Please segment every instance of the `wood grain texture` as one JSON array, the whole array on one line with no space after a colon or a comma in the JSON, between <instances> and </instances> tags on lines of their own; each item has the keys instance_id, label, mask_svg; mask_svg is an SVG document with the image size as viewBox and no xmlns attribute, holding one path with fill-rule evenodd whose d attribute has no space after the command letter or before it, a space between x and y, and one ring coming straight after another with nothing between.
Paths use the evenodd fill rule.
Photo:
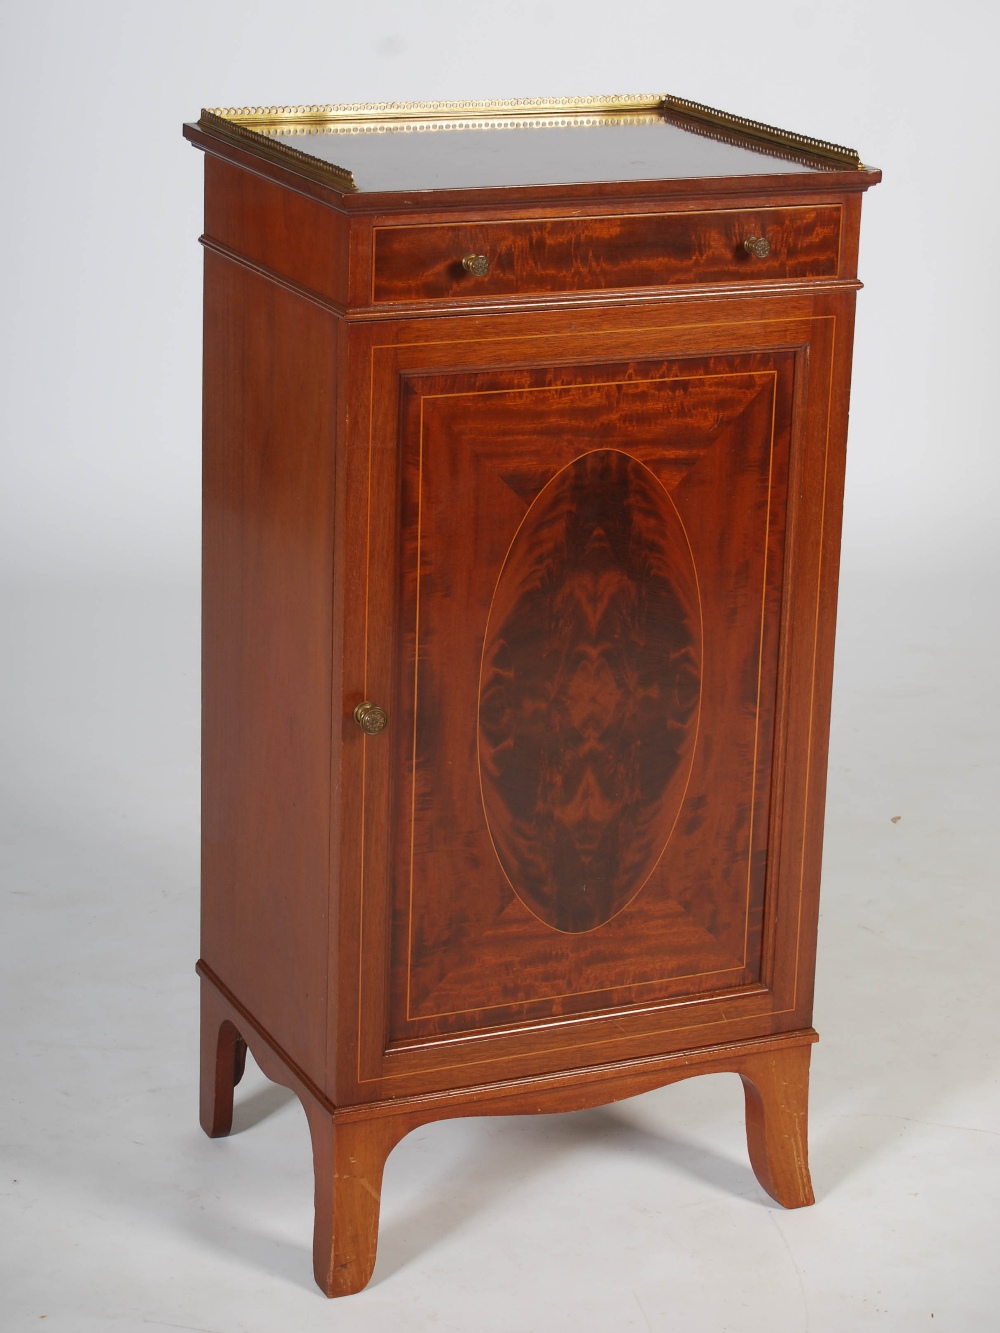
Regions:
<instances>
[{"instance_id":1,"label":"wood grain texture","mask_svg":"<svg viewBox=\"0 0 1000 1333\"><path fill-rule=\"evenodd\" d=\"M205 237L210 240L341 307L347 303L349 222L340 212L295 191L284 189L257 174L245 171L210 154L206 156Z\"/></svg>"},{"instance_id":2,"label":"wood grain texture","mask_svg":"<svg viewBox=\"0 0 1000 1333\"><path fill-rule=\"evenodd\" d=\"M455 362L508 364L534 394L525 362L556 363L575 391L603 367L571 366L595 348L651 360L667 346L691 363L701 349L750 343L787 356L792 420L791 483L786 502L776 488L772 507L792 524L785 539L778 527L767 557L769 569L791 568L791 582L777 576L768 602L765 656L784 644L772 710L785 730L810 716L815 681L818 550L825 523L800 497L822 492L832 459L842 458L843 436L825 434L831 394L848 348L852 297L847 293L709 303L689 300L655 313L637 308L574 313L570 330L559 313L390 325L352 328L345 363L350 384L346 532L349 551L371 539L369 556L349 568L344 641L344 767L339 778L343 827L339 884L338 1043L329 1050L344 1101L409 1094L414 1087L459 1087L464 1080L498 1078L511 1067L528 1072L663 1050L807 1025L810 975L795 960L811 949L818 866L810 851L823 832L812 817L803 823L801 773L815 765L820 731L813 727L813 750L793 747L789 767L782 739L771 772L762 764L754 802L754 825L763 846L782 832L773 853L752 863L752 878L763 887L763 909L749 918L750 938L760 940L760 980L737 974L734 983L700 992L694 1008L669 996L649 1002L643 989L618 994L623 1007L576 1011L559 999L557 1023L507 1008L490 1028L448 1034L447 1045L435 1046L432 1027L419 1039L392 1036L386 999L392 912L387 890L393 847L390 797L400 776L396 745L413 727L390 707L390 731L366 740L350 720L350 707L362 698L395 699L401 677L399 627L408 618L396 609L399 529L389 497L399 494L399 416L411 379L433 396L454 400ZM490 491L472 517L482 535L499 521L498 497L515 494L507 485ZM716 464L735 465L747 448L739 432L715 453ZM724 468L697 473L706 495L729 484ZM717 677L722 686L742 689L740 673L725 669ZM760 429L752 412L741 429L749 440ZM719 541L707 509L702 538ZM692 856L704 855L712 841L693 838ZM507 434L517 414L499 412L500 425ZM484 390L497 387L489 372L478 372ZM704 946L704 933L690 937L693 952ZM464 676L456 658L447 683ZM503 395L482 395L495 412ZM616 931L628 911L597 933ZM365 836L350 836L361 814ZM559 968L563 954L550 947L549 958ZM733 930L721 912L715 928ZM716 762L725 764L725 746L715 749ZM676 981L680 1000L691 982Z\"/></svg>"},{"instance_id":3,"label":"wood grain texture","mask_svg":"<svg viewBox=\"0 0 1000 1333\"><path fill-rule=\"evenodd\" d=\"M312 1142L315 1188L313 1259L316 1283L328 1297L354 1294L369 1282L376 1260L381 1189L385 1161L394 1146L409 1132L433 1120L485 1114L531 1114L581 1110L610 1103L699 1074L730 1072L740 1075L746 1091L747 1134L752 1166L764 1190L789 1208L812 1203L805 1132L809 1057L815 1034L811 1030L739 1045L684 1052L665 1058L635 1061L541 1078L514 1080L437 1096L400 1098L368 1107L336 1108L211 974L201 966L203 1039L203 1124L211 1135L219 1116L211 1107L215 1085L211 1069L220 1029L227 1035L239 1031L265 1075L295 1092L306 1113ZM231 1118L232 1088L227 1092Z\"/></svg>"},{"instance_id":4,"label":"wood grain texture","mask_svg":"<svg viewBox=\"0 0 1000 1333\"><path fill-rule=\"evenodd\" d=\"M323 1066L327 1024L327 959L325 935L329 891L333 485L336 318L210 252L206 253L205 304L203 603L203 748L202 955L259 1014L298 1061Z\"/></svg>"},{"instance_id":5,"label":"wood grain texture","mask_svg":"<svg viewBox=\"0 0 1000 1333\"><path fill-rule=\"evenodd\" d=\"M369 1282L376 1260L382 1178L385 1162L393 1146L413 1126L401 1117L387 1117L341 1123L310 1099L306 1106L314 1157L315 1211L313 1252L314 1274L317 1284L327 1297L355 1294Z\"/></svg>"},{"instance_id":6,"label":"wood grain texture","mask_svg":"<svg viewBox=\"0 0 1000 1333\"><path fill-rule=\"evenodd\" d=\"M807 1122L810 1048L802 1045L765 1053L740 1070L745 1094L748 1149L753 1169L760 1184L775 1200L787 1208L807 1206L815 1202L808 1165Z\"/></svg>"},{"instance_id":7,"label":"wood grain texture","mask_svg":"<svg viewBox=\"0 0 1000 1333\"><path fill-rule=\"evenodd\" d=\"M786 516L763 557L774 574L765 615L764 660L778 656L776 691L761 719L760 743L765 754L775 727L774 766L761 765L753 799L754 836L769 853L751 860L750 876L763 901L747 918L721 911L707 918L715 931L746 931L760 958L759 980L737 969L710 982L646 972L662 989L652 994L640 986L600 997L607 1010L548 992L536 1008L495 1010L490 1027L462 1029L468 1018L413 1012L404 1030L391 1015L387 997L400 990L389 975L407 952L396 941L405 936L403 891L391 863L409 837L396 838L393 810L408 807L411 776L403 770L414 722L392 707L389 731L366 741L352 723L345 731L340 885L339 1044L332 1053L342 1100L352 1102L500 1077L512 1066L526 1073L666 1050L809 1025L810 974L797 960L812 951L822 826L803 803L802 774L814 772L825 723L816 708L817 618L828 614L817 583L827 473L843 460L843 435L827 431L828 414L846 367L853 296L848 292L747 298L740 302L681 301L655 312L638 308L583 312L540 314L353 327L349 344L350 417L347 530L371 539L356 591L345 605L345 704L368 697L393 700L412 673L413 645L399 637L412 618L396 582L402 529L412 522L400 470L419 474L419 452L400 454L399 439L417 440L421 406L430 429L446 424L460 457L484 478L453 487L450 471L441 472L434 522L468 519L485 554L509 502L512 533L530 502L482 469L476 449L461 444L498 435L511 441L504 466L517 476L517 410L503 411L503 387L513 398L570 393L547 381L554 365L575 399L584 382L603 376L606 363L585 364L595 349L654 364L666 349L696 369L705 350L756 345L770 361L777 355L792 386L776 395L791 413L789 486L774 488L771 509ZM717 548L721 533L712 518L711 495L724 493L761 426L756 413L774 413L761 399L703 469L685 463L697 509L706 504L699 540ZM546 928L547 948L537 956L538 974L566 967L566 946L595 936L557 936ZM703 835L690 839L691 871L707 855L711 880L728 841ZM693 920L689 946L683 944L684 916L670 927L676 949L688 948L695 962L706 947L705 929ZM447 571L450 602L458 581L473 577L467 562L431 560L433 579ZM733 671L723 651L712 692L746 689L746 672ZM479 958L473 967L448 966L446 984L479 984L490 999ZM726 564L745 538L737 524L716 557L722 592ZM647 892L596 934L610 941L647 898ZM620 955L643 967L642 933L618 940ZM446 655L445 689L467 678L463 657ZM483 429L479 430L459 390L481 393ZM705 752L725 778L726 745ZM455 363L508 368L504 371L455 371ZM457 934L443 937L457 962L463 955ZM445 727L457 726L462 709L442 709ZM349 836L360 809L365 836ZM382 504L403 489L402 509ZM494 558L498 572L509 540L503 539ZM694 545L694 512L684 519ZM674 402L669 413L683 426L683 414ZM497 574L482 581L491 592ZM469 672L478 672L480 647ZM632 398L648 390L636 382Z\"/></svg>"},{"instance_id":8,"label":"wood grain texture","mask_svg":"<svg viewBox=\"0 0 1000 1333\"><path fill-rule=\"evenodd\" d=\"M658 213L591 218L485 223L472 221L432 226L375 227L372 301L377 303L412 301L464 296L491 296L733 280L802 279L836 276L839 265L841 210L837 204L783 209L726 210L713 213ZM742 244L748 236L765 236L771 244L771 253L762 260L749 255ZM464 255L485 254L490 266L488 274L479 278L462 268Z\"/></svg>"},{"instance_id":9,"label":"wood grain texture","mask_svg":"<svg viewBox=\"0 0 1000 1333\"><path fill-rule=\"evenodd\" d=\"M751 831L759 785L766 793L794 357L784 353L764 358L692 359L404 378L401 642L404 646L396 717L396 893L392 1034L402 1038L575 1013L755 982L767 831ZM561 887L553 875L577 876L586 859L598 882L594 908L580 902L584 878ZM602 699L607 714L600 743L595 740L593 706ZM573 538L566 512L582 521L587 532ZM603 633L611 661L598 657ZM630 714L644 696L646 714ZM630 509L620 487L634 490Z\"/></svg>"},{"instance_id":10,"label":"wood grain texture","mask_svg":"<svg viewBox=\"0 0 1000 1333\"><path fill-rule=\"evenodd\" d=\"M201 1025L200 1050L201 1061L200 1080L200 1123L206 1134L212 1138L228 1136L232 1128L234 1089L242 1076L245 1059L246 1044L230 1016L231 1011L222 1000L216 988L203 982L201 989L200 1021Z\"/></svg>"},{"instance_id":11,"label":"wood grain texture","mask_svg":"<svg viewBox=\"0 0 1000 1333\"><path fill-rule=\"evenodd\" d=\"M696 574L683 527L665 489L650 470L617 449L585 452L552 478L533 501L514 537L493 596L486 631L479 688L479 769L486 820L497 855L514 892L537 917L558 931L581 932L603 925L635 896L655 867L674 827L694 749L700 686L701 615Z\"/></svg>"},{"instance_id":12,"label":"wood grain texture","mask_svg":"<svg viewBox=\"0 0 1000 1333\"><path fill-rule=\"evenodd\" d=\"M299 1066L242 1007L204 964L200 964L202 1029L202 1126L212 1138L230 1133L233 1097L231 1053L234 1039L246 1043L260 1068L270 1079L291 1089L300 1100L308 1121L313 1152L314 1188L313 1268L316 1281L326 1296L348 1295L360 1290L369 1280L375 1260L382 1174L385 1160L394 1143L418 1121L385 1117L337 1123L335 1108Z\"/></svg>"},{"instance_id":13,"label":"wood grain texture","mask_svg":"<svg viewBox=\"0 0 1000 1333\"><path fill-rule=\"evenodd\" d=\"M315 1276L328 1295L359 1290L374 1265L382 1168L391 1146L413 1127L444 1116L549 1111L598 1105L700 1072L735 1071L745 1082L750 1159L764 1188L789 1207L811 1201L805 1146L806 1099L860 194L878 172L805 174L799 179L664 182L351 199L193 132L209 153L206 258L202 1122L209 1134L226 1134L247 1044L266 1074L294 1089L308 1115L316 1168ZM501 241L481 294L447 270L453 245L483 252L490 237ZM388 708L388 730L366 738L351 716L363 698ZM785 248L764 262L737 252L745 227ZM396 309L372 307L373 281L391 284Z\"/></svg>"}]
</instances>

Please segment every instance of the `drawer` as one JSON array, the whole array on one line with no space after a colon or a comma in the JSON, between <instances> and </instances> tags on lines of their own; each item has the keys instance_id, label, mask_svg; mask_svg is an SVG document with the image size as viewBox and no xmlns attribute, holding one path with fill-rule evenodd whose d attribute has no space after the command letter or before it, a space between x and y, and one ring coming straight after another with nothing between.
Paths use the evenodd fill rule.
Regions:
<instances>
[{"instance_id":1,"label":"drawer","mask_svg":"<svg viewBox=\"0 0 1000 1333\"><path fill-rule=\"evenodd\" d=\"M838 273L841 225L841 205L810 206L511 221L375 227L372 298L375 303L505 296L709 283L832 277ZM770 248L765 258L749 253L743 243L750 237L765 238ZM480 275L463 267L465 256L485 256L488 271Z\"/></svg>"}]
</instances>

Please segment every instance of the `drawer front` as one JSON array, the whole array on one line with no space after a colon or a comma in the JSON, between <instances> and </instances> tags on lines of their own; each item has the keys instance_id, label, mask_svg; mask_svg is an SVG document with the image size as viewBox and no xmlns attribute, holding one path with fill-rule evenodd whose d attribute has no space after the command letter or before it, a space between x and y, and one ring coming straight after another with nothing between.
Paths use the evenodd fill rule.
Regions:
<instances>
[{"instance_id":1,"label":"drawer front","mask_svg":"<svg viewBox=\"0 0 1000 1333\"><path fill-rule=\"evenodd\" d=\"M841 205L826 205L685 213L661 213L578 219L543 219L519 222L475 222L375 228L372 299L374 303L457 299L692 284L832 277L838 273L841 229ZM770 249L764 258L749 252L743 242L752 237L767 239ZM482 276L463 267L465 256L484 256L489 270Z\"/></svg>"}]
</instances>

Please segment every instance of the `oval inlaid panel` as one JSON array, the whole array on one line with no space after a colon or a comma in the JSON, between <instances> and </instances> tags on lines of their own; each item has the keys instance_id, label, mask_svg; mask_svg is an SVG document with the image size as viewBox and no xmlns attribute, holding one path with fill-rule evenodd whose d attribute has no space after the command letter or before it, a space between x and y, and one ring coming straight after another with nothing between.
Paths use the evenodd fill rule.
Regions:
<instances>
[{"instance_id":1,"label":"oval inlaid panel","mask_svg":"<svg viewBox=\"0 0 1000 1333\"><path fill-rule=\"evenodd\" d=\"M556 475L534 499L514 539L496 587L485 638L479 698L479 763L485 814L500 863L517 896L544 923L564 932L584 932L606 923L639 892L663 852L678 814L693 757L700 687L700 611L695 570L681 519L664 489L648 469L620 451L604 449L585 454Z\"/></svg>"}]
</instances>

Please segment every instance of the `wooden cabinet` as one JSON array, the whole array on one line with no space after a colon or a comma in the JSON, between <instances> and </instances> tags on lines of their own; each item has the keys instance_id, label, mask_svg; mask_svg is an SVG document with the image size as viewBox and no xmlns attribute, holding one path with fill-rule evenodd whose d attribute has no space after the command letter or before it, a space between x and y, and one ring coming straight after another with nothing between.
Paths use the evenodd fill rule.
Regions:
<instances>
[{"instance_id":1,"label":"wooden cabinet","mask_svg":"<svg viewBox=\"0 0 1000 1333\"><path fill-rule=\"evenodd\" d=\"M382 1165L394 1142L426 1120L469 1114L548 1111L598 1105L701 1072L732 1071L744 1079L750 1158L763 1187L787 1207L810 1203L805 1121L837 567L861 192L880 178L848 151L668 98L577 102L207 113L185 132L206 154L204 760L202 1120L210 1135L226 1134L247 1045L267 1075L295 1090L309 1115L316 1167L315 1276L327 1295L359 1290L374 1265Z\"/></svg>"}]
</instances>

